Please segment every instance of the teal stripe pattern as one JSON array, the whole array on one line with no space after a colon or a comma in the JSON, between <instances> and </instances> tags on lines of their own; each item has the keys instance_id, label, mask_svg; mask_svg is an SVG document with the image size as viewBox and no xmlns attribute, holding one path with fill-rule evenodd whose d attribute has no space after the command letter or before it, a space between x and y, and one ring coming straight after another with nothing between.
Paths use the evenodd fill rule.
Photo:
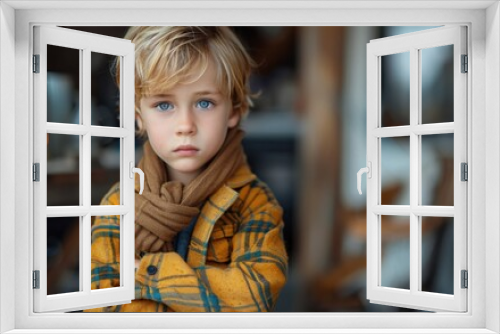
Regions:
<instances>
[{"instance_id":1,"label":"teal stripe pattern","mask_svg":"<svg viewBox=\"0 0 500 334\"><path fill-rule=\"evenodd\" d=\"M109 308L103 308L102 311L127 312L163 312L167 311L182 312L262 312L273 311L280 292L286 281L288 274L288 258L283 237L283 210L267 185L258 179L248 177L249 183L237 181L241 187L236 189L223 186L206 200L202 208L192 231L188 230L177 239L177 252L162 252L144 255L135 275L136 283L135 289L136 299L130 304ZM97 218L92 229L93 264L92 271L92 288L109 287L112 281L119 279L119 248L120 226L119 216L102 216ZM119 202L119 188L113 187L103 201L104 205L114 205ZM147 272L149 266L158 267L153 275Z\"/></svg>"}]
</instances>

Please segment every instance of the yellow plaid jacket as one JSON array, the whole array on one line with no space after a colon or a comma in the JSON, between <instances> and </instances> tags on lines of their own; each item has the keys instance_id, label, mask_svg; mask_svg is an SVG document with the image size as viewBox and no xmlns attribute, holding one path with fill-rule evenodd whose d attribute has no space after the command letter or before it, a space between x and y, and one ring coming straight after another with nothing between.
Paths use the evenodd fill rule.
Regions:
<instances>
[{"instance_id":1,"label":"yellow plaid jacket","mask_svg":"<svg viewBox=\"0 0 500 334\"><path fill-rule=\"evenodd\" d=\"M237 312L272 311L276 303L280 291L286 282L288 263L283 237L282 209L265 183L259 180L246 165L238 169L236 173L205 202L195 224L187 254L187 262L177 252L165 252L146 254L140 261L140 265L135 274L135 300L128 304L85 310L89 312ZM119 286L119 223L116 216L101 216L96 218L92 228L92 289L98 289ZM119 203L119 188L116 184L102 200L102 205L114 205Z\"/></svg>"}]
</instances>

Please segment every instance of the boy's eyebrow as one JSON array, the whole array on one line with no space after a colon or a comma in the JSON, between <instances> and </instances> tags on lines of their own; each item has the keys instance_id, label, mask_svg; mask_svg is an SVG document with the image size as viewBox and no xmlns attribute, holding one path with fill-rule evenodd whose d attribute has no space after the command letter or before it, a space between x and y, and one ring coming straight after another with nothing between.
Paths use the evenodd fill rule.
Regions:
<instances>
[{"instance_id":1,"label":"boy's eyebrow","mask_svg":"<svg viewBox=\"0 0 500 334\"><path fill-rule=\"evenodd\" d=\"M170 97L173 95L169 94L153 94L146 97L149 98L159 98Z\"/></svg>"},{"instance_id":2,"label":"boy's eyebrow","mask_svg":"<svg viewBox=\"0 0 500 334\"><path fill-rule=\"evenodd\" d=\"M205 91L200 91L195 93L195 95L218 95L222 94L218 91L217 91L203 90Z\"/></svg>"},{"instance_id":3,"label":"boy's eyebrow","mask_svg":"<svg viewBox=\"0 0 500 334\"><path fill-rule=\"evenodd\" d=\"M202 90L204 91L195 92L194 95L198 95L196 96L203 95L220 95L222 94L218 91ZM161 94L154 94L147 97L149 98L168 98L174 96L173 94L163 93L159 93Z\"/></svg>"}]
</instances>

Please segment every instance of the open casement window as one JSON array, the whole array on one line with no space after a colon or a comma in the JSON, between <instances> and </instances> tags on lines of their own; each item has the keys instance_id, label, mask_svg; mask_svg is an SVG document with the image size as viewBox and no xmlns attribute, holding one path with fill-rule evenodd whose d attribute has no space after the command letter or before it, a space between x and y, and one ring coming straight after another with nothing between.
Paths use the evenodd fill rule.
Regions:
<instances>
[{"instance_id":1,"label":"open casement window","mask_svg":"<svg viewBox=\"0 0 500 334\"><path fill-rule=\"evenodd\" d=\"M367 46L367 159L368 166L367 189L367 298L373 303L423 310L465 312L467 308L466 298L467 252L466 218L467 204L467 144L466 121L467 99L466 27L448 26L371 41ZM437 265L452 268L447 291L429 291L424 285L423 254L433 257L432 251L425 253L423 242L425 231L434 224L440 224L452 231L450 256ZM439 188L430 182L427 170L430 150L438 151L450 161L448 169L440 175L436 183L449 179L444 188L448 189L449 199L432 201L427 194L437 195ZM388 202L382 195L382 185L395 176L393 170L404 169L409 191L396 203ZM397 260L390 269L384 266L385 256L384 248L390 244L391 232L396 231L406 231L406 258ZM389 280L386 271L406 270L407 280L402 283ZM434 94L442 94L447 88L451 97L446 105L431 104ZM423 87L430 74L433 67L439 84L430 89ZM395 122L384 115L392 109L405 116ZM392 62L408 64L405 70L393 70ZM448 66L447 79L437 69L441 66ZM443 61L446 57L431 57L432 54L449 54L448 61ZM387 84L396 77L400 78L393 87ZM399 102L388 105L391 99ZM449 108L445 112L439 108Z\"/></svg>"},{"instance_id":2,"label":"open casement window","mask_svg":"<svg viewBox=\"0 0 500 334\"><path fill-rule=\"evenodd\" d=\"M34 260L33 276L34 312L72 311L101 306L127 303L134 299L134 139L134 45L130 41L56 27L38 26L34 28L33 80L34 84ZM119 275L114 273L119 284L110 288L91 290L91 229L96 216L111 216L119 222L110 233L119 233L119 245L115 245L116 255L120 263ZM91 70L94 59L103 55L120 60L119 110L114 117L115 126L96 125L91 88L92 75ZM99 185L99 180L92 180L95 156L93 150L98 140L106 140L115 144L116 180L120 187L120 205L98 205L91 195ZM49 263L54 236L51 231L70 228L74 232L59 245L73 243L72 249L78 249L72 254L65 254L66 258L73 256L77 274L62 278L66 288L53 290L48 288L50 281L56 279L47 272L51 266L62 266L62 262ZM76 185L56 194L63 205L54 205L54 195L50 188L57 182L64 184L69 182L68 170L72 170ZM67 58L74 68L76 80L70 80L61 74L58 59ZM74 117L63 117L69 113L68 104ZM77 87L74 91L67 90L69 86ZM64 103L69 100L77 102L72 104ZM74 197L74 202L64 201ZM58 152L63 147L65 152ZM54 181L54 174L59 177Z\"/></svg>"}]
</instances>

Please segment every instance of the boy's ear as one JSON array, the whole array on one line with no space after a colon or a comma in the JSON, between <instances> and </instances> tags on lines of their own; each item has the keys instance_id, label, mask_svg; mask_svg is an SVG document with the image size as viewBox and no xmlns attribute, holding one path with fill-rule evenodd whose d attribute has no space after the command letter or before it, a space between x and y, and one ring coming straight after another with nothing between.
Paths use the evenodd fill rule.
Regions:
<instances>
[{"instance_id":1,"label":"boy's ear","mask_svg":"<svg viewBox=\"0 0 500 334\"><path fill-rule=\"evenodd\" d=\"M231 112L231 116L229 118L228 123L228 127L231 128L235 127L239 122L240 120L240 113L236 110L233 109Z\"/></svg>"},{"instance_id":2,"label":"boy's ear","mask_svg":"<svg viewBox=\"0 0 500 334\"><path fill-rule=\"evenodd\" d=\"M142 131L143 127L143 123L141 118L140 116L136 114L135 120L136 122L135 121L136 130L141 131Z\"/></svg>"}]
</instances>

